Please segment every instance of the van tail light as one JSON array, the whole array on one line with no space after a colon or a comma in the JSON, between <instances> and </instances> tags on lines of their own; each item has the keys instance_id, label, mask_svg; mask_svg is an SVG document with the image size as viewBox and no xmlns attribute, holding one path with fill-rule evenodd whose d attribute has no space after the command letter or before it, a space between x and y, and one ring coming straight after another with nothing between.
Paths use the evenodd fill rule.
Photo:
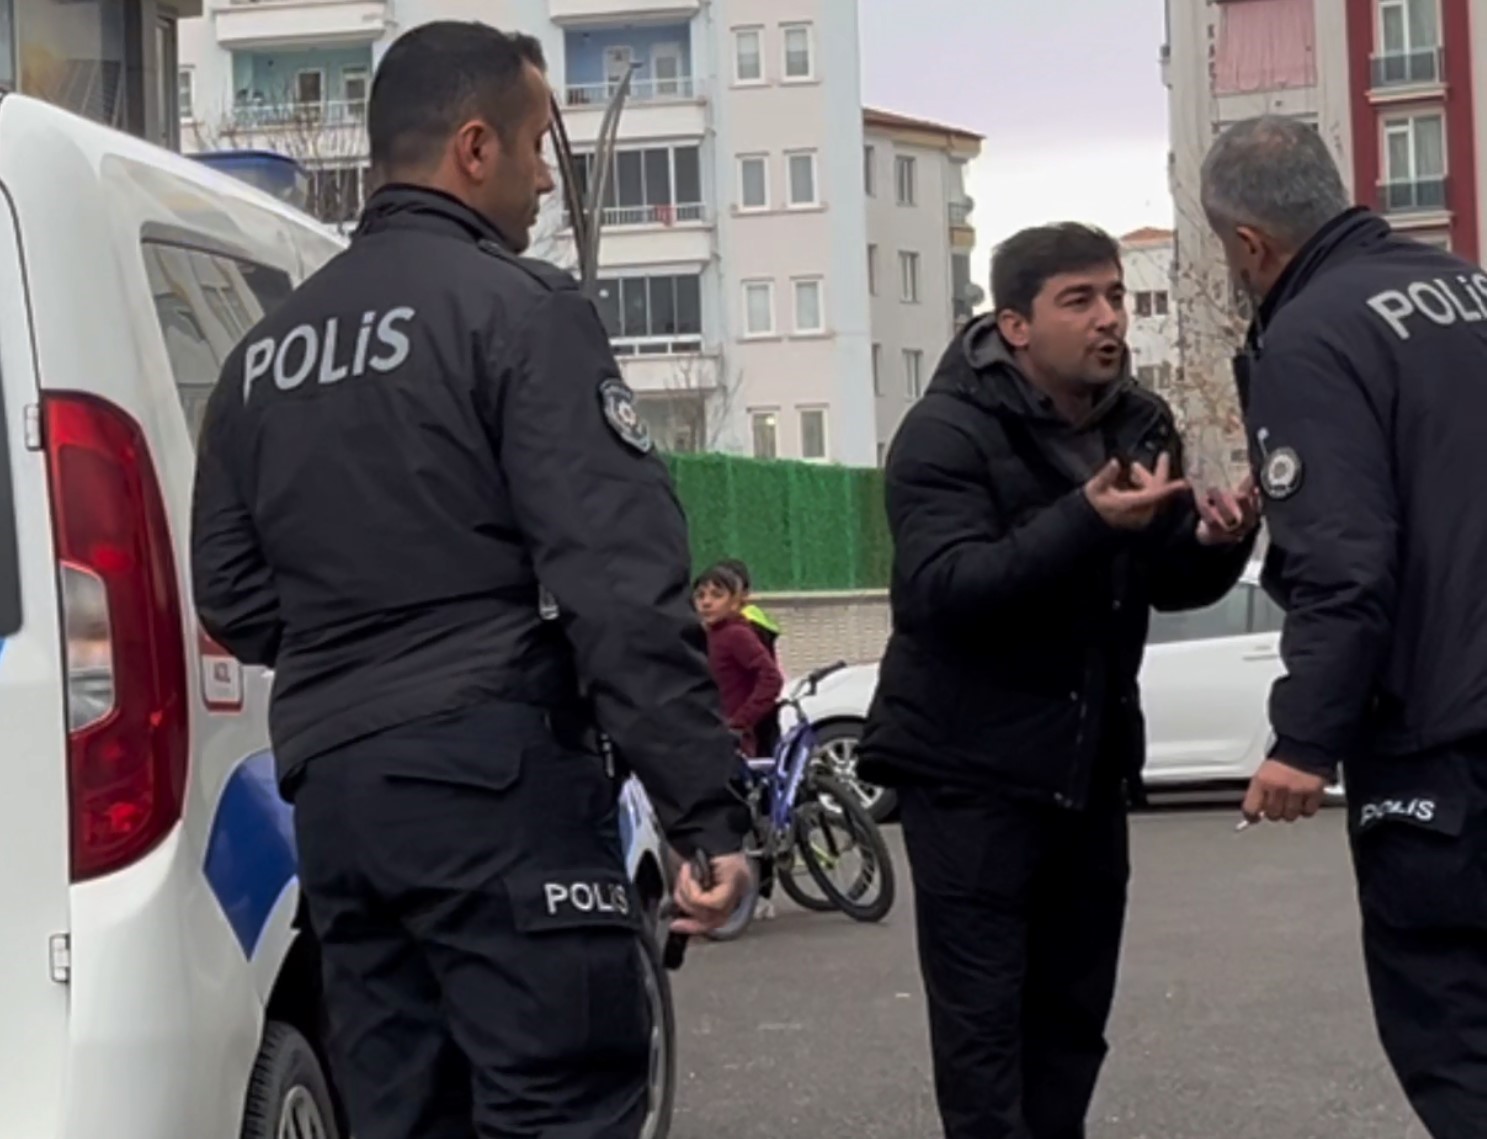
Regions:
<instances>
[{"instance_id":1,"label":"van tail light","mask_svg":"<svg viewBox=\"0 0 1487 1139\"><path fill-rule=\"evenodd\" d=\"M138 425L117 407L94 396L54 392L42 398L66 654L71 863L73 881L92 879L128 866L158 846L182 815L189 755L189 717L183 616L164 502L145 440Z\"/></svg>"}]
</instances>

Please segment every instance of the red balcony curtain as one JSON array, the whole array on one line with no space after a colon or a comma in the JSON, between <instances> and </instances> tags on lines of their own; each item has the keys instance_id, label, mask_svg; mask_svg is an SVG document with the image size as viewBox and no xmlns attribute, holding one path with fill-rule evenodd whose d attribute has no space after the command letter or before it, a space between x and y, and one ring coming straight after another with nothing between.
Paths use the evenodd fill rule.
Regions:
<instances>
[{"instance_id":1,"label":"red balcony curtain","mask_svg":"<svg viewBox=\"0 0 1487 1139\"><path fill-rule=\"evenodd\" d=\"M1227 0L1221 7L1214 66L1213 89L1216 95L1309 87L1317 84L1315 0Z\"/></svg>"}]
</instances>

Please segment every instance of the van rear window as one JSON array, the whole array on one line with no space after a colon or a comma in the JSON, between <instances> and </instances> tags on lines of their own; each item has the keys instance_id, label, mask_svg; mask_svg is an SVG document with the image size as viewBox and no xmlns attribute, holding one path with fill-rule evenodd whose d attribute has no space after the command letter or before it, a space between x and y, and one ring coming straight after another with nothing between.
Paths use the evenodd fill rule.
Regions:
<instances>
[{"instance_id":1,"label":"van rear window","mask_svg":"<svg viewBox=\"0 0 1487 1139\"><path fill-rule=\"evenodd\" d=\"M19 567L12 477L8 449L12 426L12 416L22 415L22 409L6 407L0 393L0 639L19 630L21 622Z\"/></svg>"}]
</instances>

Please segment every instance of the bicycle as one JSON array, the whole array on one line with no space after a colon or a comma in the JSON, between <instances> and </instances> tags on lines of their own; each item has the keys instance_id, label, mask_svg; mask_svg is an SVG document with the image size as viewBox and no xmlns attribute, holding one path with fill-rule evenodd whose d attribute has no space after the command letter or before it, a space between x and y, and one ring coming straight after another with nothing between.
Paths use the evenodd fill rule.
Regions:
<instances>
[{"instance_id":1,"label":"bicycle","mask_svg":"<svg viewBox=\"0 0 1487 1139\"><path fill-rule=\"evenodd\" d=\"M723 927L707 935L713 941L737 939L751 923L765 882L773 878L800 907L817 912L839 911L859 922L881 922L895 901L895 878L891 855L877 825L850 789L815 763L819 740L800 701L815 693L822 680L847 666L843 661L814 671L794 684L778 707L795 712L795 723L782 737L770 757L742 758L746 796L752 818L752 840L744 849L755 865L755 886ZM861 862L849 885L841 886L829 874L847 864L847 855L856 850ZM797 859L822 896L809 893L796 874ZM845 843L835 832L845 832Z\"/></svg>"}]
</instances>

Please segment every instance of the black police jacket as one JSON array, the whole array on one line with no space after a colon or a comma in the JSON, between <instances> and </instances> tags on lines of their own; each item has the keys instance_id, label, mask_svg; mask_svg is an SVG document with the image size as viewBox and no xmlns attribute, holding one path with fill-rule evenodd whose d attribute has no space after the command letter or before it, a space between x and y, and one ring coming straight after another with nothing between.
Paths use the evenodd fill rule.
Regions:
<instances>
[{"instance_id":1,"label":"black police jacket","mask_svg":"<svg viewBox=\"0 0 1487 1139\"><path fill-rule=\"evenodd\" d=\"M566 272L507 253L493 227L459 202L430 190L391 186L375 194L350 245L251 332L229 357L205 415L193 505L194 597L206 630L243 661L276 668L270 725L281 780L290 789L300 767L331 748L396 725L491 700L519 701L564 713L587 692L598 721L648 788L665 831L682 850L735 851L743 824L728 788L737 763L707 664L704 635L690 603L688 532L666 470L638 419L595 309Z\"/></svg>"},{"instance_id":2,"label":"black police jacket","mask_svg":"<svg viewBox=\"0 0 1487 1139\"><path fill-rule=\"evenodd\" d=\"M1236 368L1253 460L1259 470L1271 540L1262 581L1287 614L1280 644L1286 674L1274 687L1270 708L1276 755L1296 766L1331 775L1340 760L1418 753L1487 732L1487 510L1480 499L1487 482L1487 274L1456 256L1394 234L1383 220L1360 208L1340 216L1306 245L1264 302Z\"/></svg>"},{"instance_id":3,"label":"black police jacket","mask_svg":"<svg viewBox=\"0 0 1487 1139\"><path fill-rule=\"evenodd\" d=\"M889 785L923 782L991 789L1079 807L1097 785L1116 786L1123 778L1136 790L1146 746L1137 686L1151 606L1173 611L1212 604L1234 586L1251 552L1252 541L1222 549L1203 547L1196 541L1197 515L1190 497L1173 500L1145 532L1112 529L1094 510L1082 487L1105 455L1153 463L1164 450L1180 471L1183 451L1169 408L1159 397L1126 381L1109 390L1098 407L1094 462L1071 462L1071 429L1019 373L999 336L976 324L947 351L925 396L908 414L894 440L886 465L887 506L895 547L891 589L893 628L861 747L859 770L865 779Z\"/></svg>"}]
</instances>

